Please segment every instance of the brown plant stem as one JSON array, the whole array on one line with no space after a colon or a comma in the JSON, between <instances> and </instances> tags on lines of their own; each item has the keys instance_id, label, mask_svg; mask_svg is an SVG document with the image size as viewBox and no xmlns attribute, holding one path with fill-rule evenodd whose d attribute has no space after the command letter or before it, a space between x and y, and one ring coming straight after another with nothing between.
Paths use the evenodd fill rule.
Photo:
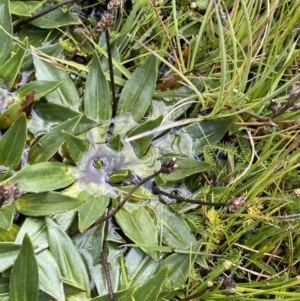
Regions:
<instances>
[{"instance_id":1,"label":"brown plant stem","mask_svg":"<svg viewBox=\"0 0 300 301\"><path fill-rule=\"evenodd\" d=\"M107 258L107 256L104 249L102 249L101 256L103 261L103 265L105 273L107 285L108 291L109 293L110 301L116 301L116 299L114 297L112 283L109 268Z\"/></svg>"},{"instance_id":2,"label":"brown plant stem","mask_svg":"<svg viewBox=\"0 0 300 301\"><path fill-rule=\"evenodd\" d=\"M156 194L160 194L168 197L172 199L174 199L178 202L183 202L200 205L206 205L218 208L227 206L227 204L226 203L222 203L205 201L200 201L192 199L185 198L171 194L161 190L158 188L154 186L152 189L152 192Z\"/></svg>"}]
</instances>

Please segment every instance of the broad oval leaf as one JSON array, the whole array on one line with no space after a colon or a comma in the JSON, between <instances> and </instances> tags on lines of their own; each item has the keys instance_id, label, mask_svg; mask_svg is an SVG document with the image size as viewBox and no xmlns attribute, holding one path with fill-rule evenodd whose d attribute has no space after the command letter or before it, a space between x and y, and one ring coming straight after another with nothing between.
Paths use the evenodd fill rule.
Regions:
<instances>
[{"instance_id":1,"label":"broad oval leaf","mask_svg":"<svg viewBox=\"0 0 300 301\"><path fill-rule=\"evenodd\" d=\"M3 136L0 141L0 164L11 168L16 169L20 163L24 149L26 140L27 128L26 117L24 112L13 124L6 132Z\"/></svg>"},{"instance_id":2,"label":"broad oval leaf","mask_svg":"<svg viewBox=\"0 0 300 301\"><path fill-rule=\"evenodd\" d=\"M84 95L84 111L86 116L95 120L98 121L106 122L110 120L112 115L112 102L110 90L104 73L101 66L98 56L95 51L92 59L86 82L85 90Z\"/></svg>"},{"instance_id":3,"label":"broad oval leaf","mask_svg":"<svg viewBox=\"0 0 300 301\"><path fill-rule=\"evenodd\" d=\"M17 211L27 216L44 216L56 214L71 210L81 205L84 201L77 198L71 197L58 192L54 192L48 191L50 192L45 192L33 194L28 194L21 197L17 199L14 203L14 205Z\"/></svg>"},{"instance_id":4,"label":"broad oval leaf","mask_svg":"<svg viewBox=\"0 0 300 301\"><path fill-rule=\"evenodd\" d=\"M69 236L63 231L60 228L54 221L47 216L46 220L48 231L49 243L50 251L59 266L60 272L63 278L72 284L82 289L86 292L86 297L90 296L89 280L85 265L80 254L78 250Z\"/></svg>"},{"instance_id":5,"label":"broad oval leaf","mask_svg":"<svg viewBox=\"0 0 300 301\"><path fill-rule=\"evenodd\" d=\"M147 209L141 206L134 210L130 211L123 207L115 216L119 226L128 237L137 244L153 246L158 246L157 229L153 219ZM157 260L158 258L158 254L156 251L152 251L146 250L141 248L154 259Z\"/></svg>"},{"instance_id":6,"label":"broad oval leaf","mask_svg":"<svg viewBox=\"0 0 300 301\"><path fill-rule=\"evenodd\" d=\"M3 182L5 184L12 184L17 183L21 191L26 192L35 192L35 193L58 189L63 188L70 185L75 181L75 177L71 175L68 166L62 163L58 162L43 162L32 165L27 166L23 169L10 178Z\"/></svg>"},{"instance_id":7,"label":"broad oval leaf","mask_svg":"<svg viewBox=\"0 0 300 301\"><path fill-rule=\"evenodd\" d=\"M36 258L34 252L34 248L27 233L24 237L22 245L18 256L13 266L10 278L9 292L10 300L13 301L37 301L39 293L39 282L38 267Z\"/></svg>"},{"instance_id":8,"label":"broad oval leaf","mask_svg":"<svg viewBox=\"0 0 300 301\"><path fill-rule=\"evenodd\" d=\"M129 79L126 83L123 89L118 103L116 123L116 133L123 133L133 128L137 122L139 122L145 115L150 105L155 88L157 77L158 70L157 69L157 59L154 55L150 55L144 62L144 63L135 70ZM124 116L127 120L128 124L124 124ZM131 115L132 119L127 117Z\"/></svg>"}]
</instances>

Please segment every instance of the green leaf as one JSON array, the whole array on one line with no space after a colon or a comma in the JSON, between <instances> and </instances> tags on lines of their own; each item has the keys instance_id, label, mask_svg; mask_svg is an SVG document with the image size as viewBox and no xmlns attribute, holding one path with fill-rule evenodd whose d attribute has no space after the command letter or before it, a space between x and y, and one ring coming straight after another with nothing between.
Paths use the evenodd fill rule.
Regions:
<instances>
[{"instance_id":1,"label":"green leaf","mask_svg":"<svg viewBox=\"0 0 300 301\"><path fill-rule=\"evenodd\" d=\"M58 301L65 301L65 294L63 288L63 284L61 275L59 269L55 260L51 254L48 250L45 250L36 255L38 265L39 275L39 281L40 289L48 294Z\"/></svg>"},{"instance_id":2,"label":"green leaf","mask_svg":"<svg viewBox=\"0 0 300 301\"><path fill-rule=\"evenodd\" d=\"M100 258L99 255L101 251L102 250L104 237L106 238L105 227L106 223L102 223L89 229L84 232L77 235L72 238L75 244L79 250L85 250L84 254L88 254L89 259L91 262L91 264L98 262Z\"/></svg>"},{"instance_id":3,"label":"green leaf","mask_svg":"<svg viewBox=\"0 0 300 301\"><path fill-rule=\"evenodd\" d=\"M156 301L167 276L168 271L168 267L166 265L163 269L159 270L160 271L150 278L134 292L134 300L137 301L143 301L147 300Z\"/></svg>"},{"instance_id":4,"label":"green leaf","mask_svg":"<svg viewBox=\"0 0 300 301\"><path fill-rule=\"evenodd\" d=\"M12 266L16 259L19 253L20 247L22 247L18 244L13 243L9 242L0 242L0 271L1 273Z\"/></svg>"},{"instance_id":5,"label":"green leaf","mask_svg":"<svg viewBox=\"0 0 300 301\"><path fill-rule=\"evenodd\" d=\"M156 227L154 223L153 219L148 211L144 207L140 207L136 209L131 212L127 210L124 206L115 216L118 224L125 234L127 236L133 241L138 244L151 245L155 246L158 244L157 231ZM155 251L150 251L143 249L147 253L154 259L157 260L158 258L158 253Z\"/></svg>"},{"instance_id":6,"label":"green leaf","mask_svg":"<svg viewBox=\"0 0 300 301\"><path fill-rule=\"evenodd\" d=\"M35 247L35 252L39 252L47 248L48 248L48 238L46 226L44 219L27 217L23 223L17 234L15 241L15 243L21 243L26 233L30 236L32 242Z\"/></svg>"},{"instance_id":7,"label":"green leaf","mask_svg":"<svg viewBox=\"0 0 300 301\"><path fill-rule=\"evenodd\" d=\"M65 121L66 119L73 118L80 115L82 116L82 117L79 122L76 126L73 131L74 135L80 134L81 133L94 127L100 123L93 121L94 120L88 118L84 115L82 115L80 113L69 108L61 105L59 105L52 103L39 103L35 108L36 113L44 120L46 121L53 122L58 122L60 123Z\"/></svg>"},{"instance_id":8,"label":"green leaf","mask_svg":"<svg viewBox=\"0 0 300 301\"><path fill-rule=\"evenodd\" d=\"M51 190L59 189L68 186L74 182L75 178L70 174L68 166L62 163L58 162L44 162L36 164L27 166L26 167L4 182L2 183L9 184L17 183L21 191L28 192L45 192Z\"/></svg>"},{"instance_id":9,"label":"green leaf","mask_svg":"<svg viewBox=\"0 0 300 301\"><path fill-rule=\"evenodd\" d=\"M147 189L143 187L138 187L132 194L130 198L132 200L136 200L134 199L141 200L149 200L153 196L151 192ZM133 185L128 185L124 186L116 186L115 189L116 190L123 193L125 195L135 186Z\"/></svg>"},{"instance_id":10,"label":"green leaf","mask_svg":"<svg viewBox=\"0 0 300 301\"><path fill-rule=\"evenodd\" d=\"M89 148L89 143L84 140L77 137L65 131L62 131L63 136L65 140L66 145L70 155L74 162L77 163L79 162L80 158L85 151Z\"/></svg>"},{"instance_id":11,"label":"green leaf","mask_svg":"<svg viewBox=\"0 0 300 301\"><path fill-rule=\"evenodd\" d=\"M13 124L7 131L3 136L0 142L0 164L11 168L16 169L20 163L24 149L26 140L27 128L26 117L24 112Z\"/></svg>"},{"instance_id":12,"label":"green leaf","mask_svg":"<svg viewBox=\"0 0 300 301\"><path fill-rule=\"evenodd\" d=\"M11 48L13 39L12 38L13 33L12 26L11 16L9 6L9 2L11 1L5 0L1 0L0 3L0 39L2 47L0 47L0 67L10 56Z\"/></svg>"},{"instance_id":13,"label":"green leaf","mask_svg":"<svg viewBox=\"0 0 300 301\"><path fill-rule=\"evenodd\" d=\"M110 200L110 197L104 196L98 196L92 195L84 191L79 194L78 198L82 200L83 204L78 207L78 210L79 224L78 224L80 232L82 232L89 228L93 223L101 217L104 213Z\"/></svg>"},{"instance_id":14,"label":"green leaf","mask_svg":"<svg viewBox=\"0 0 300 301\"><path fill-rule=\"evenodd\" d=\"M39 282L38 267L36 258L34 253L34 249L30 239L27 233L24 237L22 245L18 256L11 271L9 290L10 301L33 301L38 300L39 288Z\"/></svg>"},{"instance_id":15,"label":"green leaf","mask_svg":"<svg viewBox=\"0 0 300 301\"><path fill-rule=\"evenodd\" d=\"M90 295L89 280L85 265L80 254L74 244L70 237L63 231L59 227L54 221L47 217L46 220L48 230L49 244L51 253L58 265L61 273L62 277L68 281L72 284L82 289L86 292L86 296L89 297Z\"/></svg>"},{"instance_id":16,"label":"green leaf","mask_svg":"<svg viewBox=\"0 0 300 301\"><path fill-rule=\"evenodd\" d=\"M84 95L84 111L86 116L91 118L97 121L106 122L110 120L112 115L112 104L111 93L104 73L101 66L98 56L95 51L92 60L86 82L85 90Z\"/></svg>"},{"instance_id":17,"label":"green leaf","mask_svg":"<svg viewBox=\"0 0 300 301\"><path fill-rule=\"evenodd\" d=\"M13 221L14 215L14 207L11 203L10 205L5 206L0 209L0 229L2 229L8 231L11 229Z\"/></svg>"},{"instance_id":18,"label":"green leaf","mask_svg":"<svg viewBox=\"0 0 300 301\"><path fill-rule=\"evenodd\" d=\"M18 76L20 67L23 61L25 54L26 50L28 47L28 41L27 37L26 37L23 42L24 46L23 44L14 55L0 67L0 72L1 78L5 81L9 91L12 88L15 83L16 77Z\"/></svg>"},{"instance_id":19,"label":"green leaf","mask_svg":"<svg viewBox=\"0 0 300 301\"><path fill-rule=\"evenodd\" d=\"M159 204L158 207L156 207L159 212L157 215L160 221L160 224L163 242L168 246L175 249L184 249L188 247L192 244L193 246L196 242L196 239L187 223L186 222L183 216L177 213L172 211L167 207Z\"/></svg>"},{"instance_id":20,"label":"green leaf","mask_svg":"<svg viewBox=\"0 0 300 301\"><path fill-rule=\"evenodd\" d=\"M168 270L167 277L169 285L174 286L174 285L185 284L190 272L192 266L193 266L196 256L197 255L193 253L191 254L185 254L175 253L170 255L166 258L160 262L157 269L160 270L165 269L163 268L168 267ZM198 251L200 247L200 243L196 243L192 248L192 251ZM187 248L190 246L186 246Z\"/></svg>"},{"instance_id":21,"label":"green leaf","mask_svg":"<svg viewBox=\"0 0 300 301\"><path fill-rule=\"evenodd\" d=\"M7 230L0 229L0 242L14 242L18 233L19 229L19 226L12 224L11 228L7 231Z\"/></svg>"},{"instance_id":22,"label":"green leaf","mask_svg":"<svg viewBox=\"0 0 300 301\"><path fill-rule=\"evenodd\" d=\"M4 129L9 128L12 123L21 115L25 108L29 106L34 100L34 95L35 95L34 91L32 91L22 99L20 101L16 95L10 95L6 97L5 102L9 103L8 108L1 112L0 117L0 129Z\"/></svg>"},{"instance_id":23,"label":"green leaf","mask_svg":"<svg viewBox=\"0 0 300 301\"><path fill-rule=\"evenodd\" d=\"M77 198L71 197L58 192L49 191L49 192L38 193L34 194L28 194L23 196L19 198L13 203L17 211L27 216L43 216L56 214L71 210L81 205L84 201Z\"/></svg>"},{"instance_id":24,"label":"green leaf","mask_svg":"<svg viewBox=\"0 0 300 301\"><path fill-rule=\"evenodd\" d=\"M133 286L121 291L119 291L114 293L114 298L119 301L126 301L133 300L133 294L136 288L136 287ZM99 296L101 297L96 297L90 300L91 301L111 301L111 299L109 295L107 294L108 295Z\"/></svg>"},{"instance_id":25,"label":"green leaf","mask_svg":"<svg viewBox=\"0 0 300 301\"><path fill-rule=\"evenodd\" d=\"M11 1L10 4L11 13L14 15L20 16L23 17L31 17L31 11L29 9L28 5L25 5L27 4L23 2L25 1Z\"/></svg>"},{"instance_id":26,"label":"green leaf","mask_svg":"<svg viewBox=\"0 0 300 301\"><path fill-rule=\"evenodd\" d=\"M31 22L29 23L37 27L51 29L64 26L71 25L75 25L80 24L80 20L75 17L74 17L72 13L67 10L63 10L62 8L56 8L55 10L48 12L50 13L45 14ZM34 10L34 15L52 7L52 4L47 3L42 5L38 5L38 9ZM39 4L40 4L39 1L30 1L30 8L31 10Z\"/></svg>"},{"instance_id":27,"label":"green leaf","mask_svg":"<svg viewBox=\"0 0 300 301\"><path fill-rule=\"evenodd\" d=\"M120 134L116 134L108 143L108 147L109 147L117 152L121 150L123 146L123 145Z\"/></svg>"},{"instance_id":28,"label":"green leaf","mask_svg":"<svg viewBox=\"0 0 300 301\"><path fill-rule=\"evenodd\" d=\"M73 118L69 119L54 127L51 131L36 142L32 147L29 153L28 161L31 163L36 163L46 161L50 159L57 151L59 147L63 144L64 138L62 134L62 129L69 132L73 130L78 123L82 115L78 115Z\"/></svg>"},{"instance_id":29,"label":"green leaf","mask_svg":"<svg viewBox=\"0 0 300 301\"><path fill-rule=\"evenodd\" d=\"M196 155L202 152L204 146L210 144L214 144L220 141L233 123L236 117L231 117L229 118L221 118L213 120L205 120L198 123L193 123L184 127L180 131L183 133L188 133L192 139L193 143L193 151Z\"/></svg>"},{"instance_id":30,"label":"green leaf","mask_svg":"<svg viewBox=\"0 0 300 301\"><path fill-rule=\"evenodd\" d=\"M157 267L158 263L149 256L143 252L138 248L129 248L129 250L127 254L126 255L125 261L125 265L127 273L127 277L130 284L132 285L145 283L154 273Z\"/></svg>"},{"instance_id":31,"label":"green leaf","mask_svg":"<svg viewBox=\"0 0 300 301\"><path fill-rule=\"evenodd\" d=\"M68 79L66 78L60 81L45 81L47 80L39 81L32 81L21 86L16 92L19 98L22 99L26 97L31 91L35 91L35 94L34 99L38 99L54 91L55 90Z\"/></svg>"},{"instance_id":32,"label":"green leaf","mask_svg":"<svg viewBox=\"0 0 300 301\"><path fill-rule=\"evenodd\" d=\"M159 126L163 120L163 116L162 115L157 118L152 120L149 120L145 122L130 132L127 136L129 138L136 135L153 129ZM130 142L133 147L135 152L138 157L142 157L146 152L151 143L151 142L154 137L154 135L150 135L143 138L135 140Z\"/></svg>"},{"instance_id":33,"label":"green leaf","mask_svg":"<svg viewBox=\"0 0 300 301\"><path fill-rule=\"evenodd\" d=\"M111 278L112 289L114 292L117 291L120 284L121 274L120 272L121 270L119 257L123 254L124 250L122 251L116 244L112 244L108 243L110 244L106 244L108 249L107 253L108 263L108 267L110 272ZM99 295L103 295L109 292L108 290L105 270L104 269L103 264L98 264L93 266L92 275L93 273L93 279L95 283L96 288L99 293Z\"/></svg>"},{"instance_id":34,"label":"green leaf","mask_svg":"<svg viewBox=\"0 0 300 301\"><path fill-rule=\"evenodd\" d=\"M210 169L212 166L211 164L206 162L200 161L194 159L182 157L176 157L176 163L178 167L171 173L167 175L165 173L161 176L164 182L171 181L176 181L184 179L188 176L194 174L202 172Z\"/></svg>"},{"instance_id":35,"label":"green leaf","mask_svg":"<svg viewBox=\"0 0 300 301\"><path fill-rule=\"evenodd\" d=\"M80 103L80 99L76 88L72 80L68 77L68 73L66 71L56 68L49 64L37 58L36 55L33 55L33 59L36 72L35 76L38 81L43 80L54 81L58 82L67 79L63 84L58 87L55 91L45 96L48 102L63 105L75 109L79 107Z\"/></svg>"},{"instance_id":36,"label":"green leaf","mask_svg":"<svg viewBox=\"0 0 300 301\"><path fill-rule=\"evenodd\" d=\"M151 102L155 87L157 78L157 59L154 55L150 55L145 61L142 65L137 68L126 83L123 89L118 103L116 123L116 133L123 133L133 128L145 115L148 109ZM124 120L125 118L127 123L125 127Z\"/></svg>"}]
</instances>

